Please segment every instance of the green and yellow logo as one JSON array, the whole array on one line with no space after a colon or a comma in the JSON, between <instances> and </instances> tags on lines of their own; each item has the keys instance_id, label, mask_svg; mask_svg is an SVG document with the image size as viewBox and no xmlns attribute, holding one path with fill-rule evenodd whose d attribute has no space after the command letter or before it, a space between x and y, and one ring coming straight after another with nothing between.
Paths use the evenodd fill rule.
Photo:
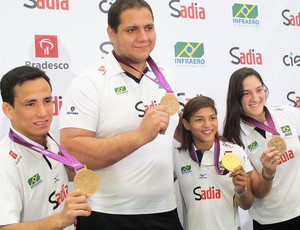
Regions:
<instances>
[{"instance_id":1,"label":"green and yellow logo","mask_svg":"<svg viewBox=\"0 0 300 230\"><path fill-rule=\"evenodd\" d=\"M176 57L187 58L201 58L204 54L204 45L203 43L189 42L177 42L175 45L175 55Z\"/></svg>"},{"instance_id":2,"label":"green and yellow logo","mask_svg":"<svg viewBox=\"0 0 300 230\"><path fill-rule=\"evenodd\" d=\"M191 172L191 165L187 165L182 167L181 168L181 173L184 174L190 172Z\"/></svg>"},{"instance_id":3,"label":"green and yellow logo","mask_svg":"<svg viewBox=\"0 0 300 230\"><path fill-rule=\"evenodd\" d=\"M241 18L245 18L252 19L257 18L258 14L258 9L257 5L253 5L243 4L235 3L232 7L233 18L234 17Z\"/></svg>"},{"instance_id":4,"label":"green and yellow logo","mask_svg":"<svg viewBox=\"0 0 300 230\"><path fill-rule=\"evenodd\" d=\"M118 86L120 87L116 87L114 90L117 95L120 94L126 93L127 91L126 86Z\"/></svg>"},{"instance_id":5,"label":"green and yellow logo","mask_svg":"<svg viewBox=\"0 0 300 230\"><path fill-rule=\"evenodd\" d=\"M258 147L258 143L259 142L256 141L252 142L250 145L249 144L247 148L251 151Z\"/></svg>"},{"instance_id":6,"label":"green and yellow logo","mask_svg":"<svg viewBox=\"0 0 300 230\"><path fill-rule=\"evenodd\" d=\"M42 182L42 181L39 174L38 173L36 174L35 175L28 179L28 183L31 188L35 187L35 186L41 182Z\"/></svg>"},{"instance_id":7,"label":"green and yellow logo","mask_svg":"<svg viewBox=\"0 0 300 230\"><path fill-rule=\"evenodd\" d=\"M281 128L282 132L285 133L291 132L291 129L289 125L287 125L282 127Z\"/></svg>"}]
</instances>

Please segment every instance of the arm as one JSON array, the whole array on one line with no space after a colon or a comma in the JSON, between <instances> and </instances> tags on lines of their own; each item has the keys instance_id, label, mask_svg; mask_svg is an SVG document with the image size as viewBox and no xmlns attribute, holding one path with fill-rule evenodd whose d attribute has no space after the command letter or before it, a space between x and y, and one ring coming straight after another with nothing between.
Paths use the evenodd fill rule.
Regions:
<instances>
[{"instance_id":1,"label":"arm","mask_svg":"<svg viewBox=\"0 0 300 230\"><path fill-rule=\"evenodd\" d=\"M60 230L75 223L76 217L81 216L89 216L91 212L91 208L87 203L87 196L78 191L75 191L69 194L68 193L65 203L64 207L62 211L45 218L36 221L20 223L0 226L0 230L41 230L39 229L48 230ZM35 211L37 210L32 210Z\"/></svg>"},{"instance_id":2,"label":"arm","mask_svg":"<svg viewBox=\"0 0 300 230\"><path fill-rule=\"evenodd\" d=\"M276 167L279 162L280 162L280 158L278 150L277 151L275 147L270 147L263 152L260 159L263 165L262 172L258 172L255 170L252 171L250 176L251 180L253 193L255 197L260 198L262 198L266 196L270 191L272 187L273 179L274 176L276 171Z\"/></svg>"},{"instance_id":3,"label":"arm","mask_svg":"<svg viewBox=\"0 0 300 230\"><path fill-rule=\"evenodd\" d=\"M76 128L65 128L60 131L60 141L62 146L90 169L96 169L109 166L117 162L130 154L142 146L156 138L158 134L163 134L167 129L169 122L169 116L166 109L166 106L158 105L158 106L148 109L139 127L129 132L106 138L96 138L95 133L90 131Z\"/></svg>"},{"instance_id":4,"label":"arm","mask_svg":"<svg viewBox=\"0 0 300 230\"><path fill-rule=\"evenodd\" d=\"M234 202L240 207L245 210L249 209L252 206L254 198L253 194L251 190L251 180L249 180L249 176L245 171L241 165L233 170L230 176L232 177L232 181L234 185L235 194L234 198Z\"/></svg>"}]
</instances>

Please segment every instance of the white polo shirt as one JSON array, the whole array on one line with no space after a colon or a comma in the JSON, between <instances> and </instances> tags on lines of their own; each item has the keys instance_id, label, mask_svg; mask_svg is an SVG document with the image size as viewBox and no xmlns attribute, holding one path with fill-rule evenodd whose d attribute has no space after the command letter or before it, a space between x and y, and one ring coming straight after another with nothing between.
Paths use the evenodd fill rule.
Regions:
<instances>
[{"instance_id":1,"label":"white polo shirt","mask_svg":"<svg viewBox=\"0 0 300 230\"><path fill-rule=\"evenodd\" d=\"M104 138L113 136L138 128L147 109L158 105L166 90L152 81L157 79L151 70L146 73L150 78L143 76L139 83L126 75L114 56L110 53L97 64L81 75L73 80L66 94L60 114L60 128L79 128L96 132L95 136ZM144 214L170 211L176 208L173 178L172 140L174 132L180 117L176 114L171 116L167 130L164 135L159 134L154 140L141 147L133 153L111 166L96 171L101 181L100 189L90 198L92 209L99 212L114 214ZM176 92L174 81L168 69L159 65L159 67L170 86Z\"/></svg>"},{"instance_id":2,"label":"white polo shirt","mask_svg":"<svg viewBox=\"0 0 300 230\"><path fill-rule=\"evenodd\" d=\"M0 225L4 225L39 220L62 210L65 198L69 188L67 174L63 164L49 158L47 158L51 164L51 168L41 154L14 142L8 136L0 141L0 183L1 187L0 192L0 198L1 202L0 209ZM49 150L53 152L59 152L56 144L49 138L47 138L47 145ZM16 131L13 131L21 137L34 145L38 145Z\"/></svg>"},{"instance_id":3,"label":"white polo shirt","mask_svg":"<svg viewBox=\"0 0 300 230\"><path fill-rule=\"evenodd\" d=\"M201 165L191 159L188 151L180 152L175 148L173 152L174 156L175 174L177 178L181 195L183 199L183 203L185 207L184 214L186 218L184 222L185 229L191 230L204 229L233 230L237 230L240 225L240 221L238 211L238 206L234 204L233 199L235 193L232 178L229 177L230 173L226 175L221 175L217 174L214 164L214 144L209 151L204 151ZM231 151L240 158L242 165L246 172L250 172L253 169L243 149L237 145L230 143L220 141L220 150L219 163L226 151Z\"/></svg>"},{"instance_id":4,"label":"white polo shirt","mask_svg":"<svg viewBox=\"0 0 300 230\"><path fill-rule=\"evenodd\" d=\"M253 205L249 211L251 217L261 224L270 224L288 220L300 215L300 198L299 194L300 182L300 143L298 137L300 134L300 119L299 110L293 107L285 105L280 106L268 106L269 111L275 124L276 130L285 141L287 146L287 151L280 157L281 161L277 167L275 176L273 180L273 187L267 196L262 199L255 199ZM261 173L262 167L260 160L260 156L267 147L268 140L272 137L272 133L266 132L266 139L252 127L242 122L241 123L242 133L241 131L242 140L245 145L245 151L247 152L249 159L258 172Z\"/></svg>"}]
</instances>

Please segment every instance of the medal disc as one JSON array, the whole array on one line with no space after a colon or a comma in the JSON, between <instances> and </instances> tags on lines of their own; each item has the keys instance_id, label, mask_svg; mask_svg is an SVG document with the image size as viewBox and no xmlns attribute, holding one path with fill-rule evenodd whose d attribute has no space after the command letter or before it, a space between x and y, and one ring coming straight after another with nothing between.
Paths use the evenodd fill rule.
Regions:
<instances>
[{"instance_id":1,"label":"medal disc","mask_svg":"<svg viewBox=\"0 0 300 230\"><path fill-rule=\"evenodd\" d=\"M227 153L226 152L222 159L222 164L224 167L225 168L229 171L233 171L233 169L241 165L240 159L234 154L231 152Z\"/></svg>"},{"instance_id":2,"label":"medal disc","mask_svg":"<svg viewBox=\"0 0 300 230\"><path fill-rule=\"evenodd\" d=\"M179 109L179 103L177 99L174 95L173 93L165 93L167 94L163 96L160 102L160 104L168 106L167 107L167 111L169 115L172 115L176 113Z\"/></svg>"},{"instance_id":3,"label":"medal disc","mask_svg":"<svg viewBox=\"0 0 300 230\"><path fill-rule=\"evenodd\" d=\"M286 151L286 149L287 147L285 141L279 136L273 136L268 142L268 147L276 147L281 155L282 154Z\"/></svg>"},{"instance_id":4,"label":"medal disc","mask_svg":"<svg viewBox=\"0 0 300 230\"><path fill-rule=\"evenodd\" d=\"M77 171L74 179L74 185L75 189L77 189L85 193L90 194L94 194L98 189L100 185L100 181L97 175L94 171L90 170L85 167Z\"/></svg>"}]
</instances>

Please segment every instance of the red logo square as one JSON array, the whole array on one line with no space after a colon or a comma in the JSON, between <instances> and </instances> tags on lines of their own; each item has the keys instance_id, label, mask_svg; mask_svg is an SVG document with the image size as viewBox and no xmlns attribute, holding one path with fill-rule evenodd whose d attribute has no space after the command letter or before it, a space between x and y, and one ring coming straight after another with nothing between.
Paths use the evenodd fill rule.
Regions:
<instances>
[{"instance_id":1,"label":"red logo square","mask_svg":"<svg viewBox=\"0 0 300 230\"><path fill-rule=\"evenodd\" d=\"M36 57L47 58L57 58L58 56L58 47L57 36L51 35L35 35L35 53Z\"/></svg>"}]
</instances>

